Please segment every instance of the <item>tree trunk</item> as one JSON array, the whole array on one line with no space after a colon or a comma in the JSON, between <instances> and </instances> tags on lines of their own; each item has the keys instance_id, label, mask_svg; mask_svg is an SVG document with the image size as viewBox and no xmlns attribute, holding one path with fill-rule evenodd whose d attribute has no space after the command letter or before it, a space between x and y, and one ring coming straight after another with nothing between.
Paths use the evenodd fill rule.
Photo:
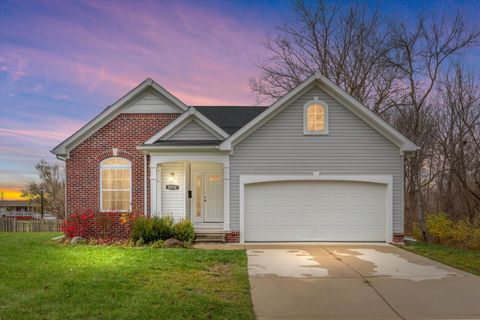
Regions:
<instances>
[{"instance_id":1,"label":"tree trunk","mask_svg":"<svg viewBox=\"0 0 480 320\"><path fill-rule=\"evenodd\" d=\"M417 217L420 229L421 230L423 239L430 244L430 240L431 240L426 227L425 216L425 210L424 201L422 193L421 181L420 176L421 172L420 167L418 163L419 159L415 159L412 170L412 173L415 186L414 185L415 193L415 205L417 213Z\"/></svg>"}]
</instances>

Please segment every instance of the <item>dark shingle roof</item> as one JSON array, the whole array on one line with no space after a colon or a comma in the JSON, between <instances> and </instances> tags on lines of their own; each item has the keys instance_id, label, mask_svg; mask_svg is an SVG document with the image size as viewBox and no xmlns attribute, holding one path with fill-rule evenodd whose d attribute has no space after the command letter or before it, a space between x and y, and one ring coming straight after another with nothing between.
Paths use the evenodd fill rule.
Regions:
<instances>
[{"instance_id":1,"label":"dark shingle roof","mask_svg":"<svg viewBox=\"0 0 480 320\"><path fill-rule=\"evenodd\" d=\"M195 108L205 116L230 135L234 133L257 116L264 111L267 107L234 106L233 106L200 106ZM159 140L152 144L148 144L148 146L209 146L218 145L223 141L219 140Z\"/></svg>"},{"instance_id":2,"label":"dark shingle roof","mask_svg":"<svg viewBox=\"0 0 480 320\"><path fill-rule=\"evenodd\" d=\"M199 111L205 116L230 135L234 133L261 113L269 107L261 107L239 106L199 106L194 108Z\"/></svg>"},{"instance_id":3,"label":"dark shingle roof","mask_svg":"<svg viewBox=\"0 0 480 320\"><path fill-rule=\"evenodd\" d=\"M148 146L206 146L217 145L221 143L223 141L219 140L160 140L152 144L145 144Z\"/></svg>"}]
</instances>

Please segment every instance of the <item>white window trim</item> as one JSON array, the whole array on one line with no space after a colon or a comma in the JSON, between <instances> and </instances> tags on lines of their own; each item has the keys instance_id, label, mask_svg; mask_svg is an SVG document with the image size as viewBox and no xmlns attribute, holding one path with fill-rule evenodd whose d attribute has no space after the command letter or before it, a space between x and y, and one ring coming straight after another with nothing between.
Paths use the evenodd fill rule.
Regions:
<instances>
[{"instance_id":1,"label":"white window trim","mask_svg":"<svg viewBox=\"0 0 480 320\"><path fill-rule=\"evenodd\" d=\"M303 134L306 135L328 135L329 133L329 109L328 105L325 101L317 99L319 98L314 96L314 100L311 100L304 104L303 111ZM308 118L307 109L313 104L317 104L321 105L324 109L324 129L322 130L313 131L309 131L307 126Z\"/></svg>"},{"instance_id":2,"label":"white window trim","mask_svg":"<svg viewBox=\"0 0 480 320\"><path fill-rule=\"evenodd\" d=\"M100 212L131 212L132 210L132 168L131 161L128 159L121 157L116 156L103 159L100 163L100 172L99 176L100 190ZM102 171L105 169L125 169L125 168L129 169L130 187L130 203L129 210L103 210L103 194L102 175ZM128 164L102 164L102 162L106 160L112 158L116 158L114 157L120 158L125 160L128 161ZM118 190L120 189L115 189Z\"/></svg>"},{"instance_id":3,"label":"white window trim","mask_svg":"<svg viewBox=\"0 0 480 320\"><path fill-rule=\"evenodd\" d=\"M386 243L393 243L393 176L389 175L354 175L356 174L348 175L320 174L314 171L312 175L239 175L240 209L239 219L240 225L240 243L245 243L245 185L264 182L289 181L349 181L377 183L386 185Z\"/></svg>"}]
</instances>

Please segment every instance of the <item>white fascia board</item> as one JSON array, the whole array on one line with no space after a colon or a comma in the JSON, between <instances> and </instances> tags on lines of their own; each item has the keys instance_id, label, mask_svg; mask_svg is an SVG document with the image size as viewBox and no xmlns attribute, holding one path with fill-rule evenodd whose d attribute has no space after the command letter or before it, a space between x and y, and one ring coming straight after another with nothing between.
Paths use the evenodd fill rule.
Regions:
<instances>
[{"instance_id":1,"label":"white fascia board","mask_svg":"<svg viewBox=\"0 0 480 320\"><path fill-rule=\"evenodd\" d=\"M393 143L400 147L401 151L415 151L420 148L414 143L386 122L373 112L327 78L320 74L319 75L319 79L321 84L321 88L328 92L330 94L339 98L345 102L344 106L363 120L372 127L381 133ZM395 140L393 142L391 138Z\"/></svg>"},{"instance_id":2,"label":"white fascia board","mask_svg":"<svg viewBox=\"0 0 480 320\"><path fill-rule=\"evenodd\" d=\"M211 121L193 107L190 107L188 110L157 133L146 141L144 144L151 144L155 143L159 139L168 137L172 135L178 131L190 122L190 121L195 120L205 129L220 139L225 139L229 136L226 132Z\"/></svg>"},{"instance_id":3,"label":"white fascia board","mask_svg":"<svg viewBox=\"0 0 480 320\"><path fill-rule=\"evenodd\" d=\"M186 120L191 116L190 110L186 111L188 112L185 112L162 129L146 141L144 144L152 144L162 137L169 133L171 131Z\"/></svg>"},{"instance_id":4,"label":"white fascia board","mask_svg":"<svg viewBox=\"0 0 480 320\"><path fill-rule=\"evenodd\" d=\"M147 88L152 80L151 79L147 79L139 85L107 108L84 126L61 143L50 151L54 154L61 155L66 155L66 147L80 137L85 134L103 120L109 116L117 110L120 105L122 105L134 97Z\"/></svg>"},{"instance_id":5,"label":"white fascia board","mask_svg":"<svg viewBox=\"0 0 480 320\"><path fill-rule=\"evenodd\" d=\"M67 155L69 150L66 149L72 149L89 137L106 123L107 123L117 115L120 113L122 107L146 90L151 87L169 100L181 110L184 111L188 109L186 105L150 78L148 78L107 108L84 126L76 132L53 149L50 152L57 155Z\"/></svg>"},{"instance_id":6,"label":"white fascia board","mask_svg":"<svg viewBox=\"0 0 480 320\"><path fill-rule=\"evenodd\" d=\"M157 83L151 79L150 78L152 88L153 88L168 99L178 107L184 111L186 111L188 110L188 106L186 105L172 94L165 89Z\"/></svg>"},{"instance_id":7,"label":"white fascia board","mask_svg":"<svg viewBox=\"0 0 480 320\"><path fill-rule=\"evenodd\" d=\"M274 113L279 107L303 90L315 80L315 73L298 86L279 99L275 102L269 107L236 132L223 142L219 145L221 150L231 150L233 142L235 142L238 138L243 136L244 134L248 135L253 132L256 128L260 121Z\"/></svg>"},{"instance_id":8,"label":"white fascia board","mask_svg":"<svg viewBox=\"0 0 480 320\"><path fill-rule=\"evenodd\" d=\"M315 72L314 74L274 103L262 113L252 120L230 137L220 144L220 150L231 150L233 145L238 139L249 135L266 122L283 106L293 98L318 80L320 87L335 97L339 98L344 102L344 106L346 107L373 128L394 144L400 148L400 153L404 152L415 151L419 149L415 144L383 120L370 110L324 76L319 72Z\"/></svg>"},{"instance_id":9,"label":"white fascia board","mask_svg":"<svg viewBox=\"0 0 480 320\"><path fill-rule=\"evenodd\" d=\"M160 151L182 151L188 150L186 151L200 150L205 151L209 150L218 151L218 147L217 145L197 146L149 146L144 145L140 146L137 146L136 149L142 151L149 153L151 152Z\"/></svg>"}]
</instances>

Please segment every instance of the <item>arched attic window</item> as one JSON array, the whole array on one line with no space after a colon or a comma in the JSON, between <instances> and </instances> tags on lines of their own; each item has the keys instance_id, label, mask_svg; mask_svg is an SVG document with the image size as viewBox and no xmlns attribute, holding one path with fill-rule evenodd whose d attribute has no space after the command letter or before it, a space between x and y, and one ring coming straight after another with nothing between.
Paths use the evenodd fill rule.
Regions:
<instances>
[{"instance_id":1,"label":"arched attic window","mask_svg":"<svg viewBox=\"0 0 480 320\"><path fill-rule=\"evenodd\" d=\"M100 162L100 205L101 211L117 211L126 212L131 210L131 163L129 160L119 157L111 157Z\"/></svg>"},{"instance_id":2,"label":"arched attic window","mask_svg":"<svg viewBox=\"0 0 480 320\"><path fill-rule=\"evenodd\" d=\"M316 98L314 100L307 102L304 106L304 135L324 135L328 134L329 125L328 120L328 105L323 101L321 101Z\"/></svg>"}]
</instances>

